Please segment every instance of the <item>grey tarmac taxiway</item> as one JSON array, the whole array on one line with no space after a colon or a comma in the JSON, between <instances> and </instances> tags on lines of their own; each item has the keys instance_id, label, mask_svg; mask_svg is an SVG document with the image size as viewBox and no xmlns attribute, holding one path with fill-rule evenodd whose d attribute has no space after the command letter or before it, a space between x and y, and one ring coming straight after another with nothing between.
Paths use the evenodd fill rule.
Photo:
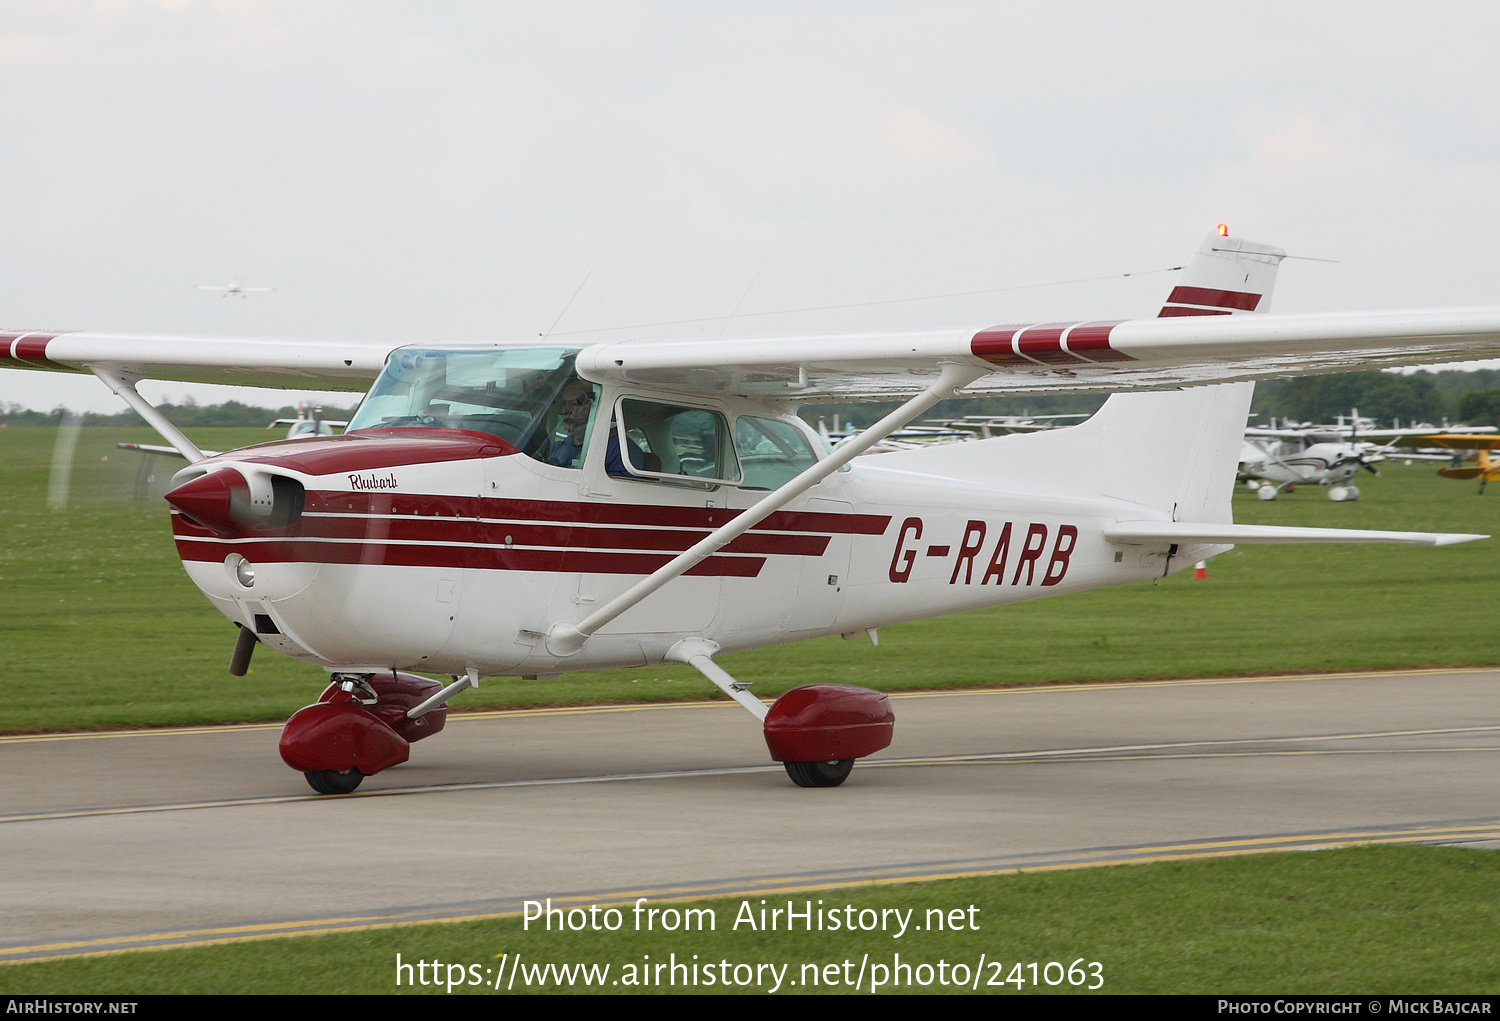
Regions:
<instances>
[{"instance_id":1,"label":"grey tarmac taxiway","mask_svg":"<svg viewBox=\"0 0 1500 1021\"><path fill-rule=\"evenodd\" d=\"M442 734L413 746L411 762L366 780L354 796L315 797L276 754L279 725L0 737L0 902L6 906L0 961L515 913L525 899L551 898L558 904L827 889L863 883L1379 842L1500 843L1500 671L1473 669L1383 674L1124 683L896 695L896 742L857 767L841 789L799 790L769 758L757 724L730 703L454 714Z\"/></svg>"}]
</instances>

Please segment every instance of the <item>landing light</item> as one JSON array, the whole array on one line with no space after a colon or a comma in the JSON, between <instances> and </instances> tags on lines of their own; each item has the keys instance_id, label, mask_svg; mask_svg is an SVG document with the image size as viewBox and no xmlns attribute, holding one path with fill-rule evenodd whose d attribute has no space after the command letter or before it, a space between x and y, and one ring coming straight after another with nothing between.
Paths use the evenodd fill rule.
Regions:
<instances>
[{"instance_id":1,"label":"landing light","mask_svg":"<svg viewBox=\"0 0 1500 1021\"><path fill-rule=\"evenodd\" d=\"M252 587L255 579L255 569L249 561L237 554L231 554L226 560L226 566L239 584L246 588Z\"/></svg>"}]
</instances>

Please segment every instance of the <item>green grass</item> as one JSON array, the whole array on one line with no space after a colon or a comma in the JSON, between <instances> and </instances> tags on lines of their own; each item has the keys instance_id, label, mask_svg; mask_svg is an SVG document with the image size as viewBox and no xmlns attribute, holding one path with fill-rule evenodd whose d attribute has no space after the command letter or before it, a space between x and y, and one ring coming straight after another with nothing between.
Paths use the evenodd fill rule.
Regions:
<instances>
[{"instance_id":1,"label":"green grass","mask_svg":"<svg viewBox=\"0 0 1500 1021\"><path fill-rule=\"evenodd\" d=\"M1491 621L1500 601L1500 541L1440 549L1382 546L1242 547L1211 561L1208 582L1193 582L1188 571L1159 583L1124 586L881 629L881 647L831 638L725 656L724 666L764 697L814 681L851 682L886 690L1098 680L1500 663ZM155 494L137 500L140 456L113 449L119 439L159 443L147 430L93 428L82 430L66 509L48 511L47 488L56 429L0 429L0 528L0 674L7 686L0 731L280 720L311 699L326 681L323 671L260 651L248 678L229 678L226 668L235 632L186 578L174 552L164 506ZM1263 504L1241 486L1235 494L1236 519L1254 523L1500 533L1500 492L1477 498L1474 484L1439 479L1428 466L1393 465L1381 477L1361 479L1364 497L1357 503L1333 504L1317 486ZM551 681L495 680L457 699L462 708L701 698L717 694L686 666L571 674ZM206 448L226 448L267 439L260 429L201 429L193 437ZM153 459L156 495L180 461Z\"/></svg>"},{"instance_id":2,"label":"green grass","mask_svg":"<svg viewBox=\"0 0 1500 1021\"><path fill-rule=\"evenodd\" d=\"M626 964L682 960L788 964L787 978L800 979L803 964L877 963L938 964L1002 961L999 976L987 966L981 978L1011 978L1016 962L1100 962L1104 993L1294 994L1299 993L1493 993L1500 985L1500 960L1494 952L1500 889L1500 857L1493 852L1431 847L1366 847L1333 851L1131 866L791 895L799 911L807 899L831 907L913 910L919 924L929 909L977 908L978 931L909 931L900 938L868 932L756 932L732 928L741 900L695 901L716 911L715 931L671 934L634 932L627 912L617 933L523 931L521 919L418 926L335 935L0 966L0 993L414 993L446 996L444 986L396 987L396 959L497 967L499 954L521 955L522 964L609 963L612 980ZM984 992L1077 992L1069 984L1032 986L1028 967L1025 986L981 987ZM813 992L802 984L781 991ZM932 984L915 992L944 991Z\"/></svg>"}]
</instances>

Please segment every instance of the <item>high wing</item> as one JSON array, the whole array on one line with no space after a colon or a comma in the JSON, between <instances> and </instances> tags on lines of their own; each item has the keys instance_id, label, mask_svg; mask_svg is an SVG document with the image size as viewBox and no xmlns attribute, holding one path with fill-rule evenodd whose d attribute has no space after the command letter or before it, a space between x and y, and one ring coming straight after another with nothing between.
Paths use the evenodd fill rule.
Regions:
<instances>
[{"instance_id":1,"label":"high wing","mask_svg":"<svg viewBox=\"0 0 1500 1021\"><path fill-rule=\"evenodd\" d=\"M970 368L983 375L965 388L966 395L1155 390L1292 375L1473 359L1500 354L1500 308L1408 312L1180 317L1103 322L1047 323L913 333L609 342L585 348L576 359L580 374L598 383L613 379L689 393L741 393L798 403L816 400L895 399L922 391L945 365ZM106 372L120 378L353 391L364 391L396 345L378 342L182 337L66 332L0 332L0 367Z\"/></svg>"},{"instance_id":2,"label":"high wing","mask_svg":"<svg viewBox=\"0 0 1500 1021\"><path fill-rule=\"evenodd\" d=\"M1175 389L1193 385L1480 358L1500 352L1500 308L1408 312L1177 317L1106 322L1045 323L902 334L614 342L584 349L576 361L580 374L599 383L611 379L686 391L752 393L760 399L783 397L789 400L890 399L921 391L945 363L972 367L987 374L964 389L966 395Z\"/></svg>"},{"instance_id":3,"label":"high wing","mask_svg":"<svg viewBox=\"0 0 1500 1021\"><path fill-rule=\"evenodd\" d=\"M100 368L121 379L149 379L266 387L363 392L379 373L395 344L368 342L192 337L44 331L0 331L0 367L90 372Z\"/></svg>"}]
</instances>

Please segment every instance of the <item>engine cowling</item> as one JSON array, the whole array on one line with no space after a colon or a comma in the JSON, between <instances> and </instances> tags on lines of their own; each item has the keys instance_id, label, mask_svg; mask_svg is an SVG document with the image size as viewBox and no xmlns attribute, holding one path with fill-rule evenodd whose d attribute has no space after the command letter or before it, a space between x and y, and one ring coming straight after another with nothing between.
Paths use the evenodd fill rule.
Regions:
<instances>
[{"instance_id":1,"label":"engine cowling","mask_svg":"<svg viewBox=\"0 0 1500 1021\"><path fill-rule=\"evenodd\" d=\"M302 513L305 500L305 490L301 483L291 477L227 465L184 481L165 494L166 501L186 517L220 535L229 535L249 530L285 528L295 522Z\"/></svg>"}]
</instances>

